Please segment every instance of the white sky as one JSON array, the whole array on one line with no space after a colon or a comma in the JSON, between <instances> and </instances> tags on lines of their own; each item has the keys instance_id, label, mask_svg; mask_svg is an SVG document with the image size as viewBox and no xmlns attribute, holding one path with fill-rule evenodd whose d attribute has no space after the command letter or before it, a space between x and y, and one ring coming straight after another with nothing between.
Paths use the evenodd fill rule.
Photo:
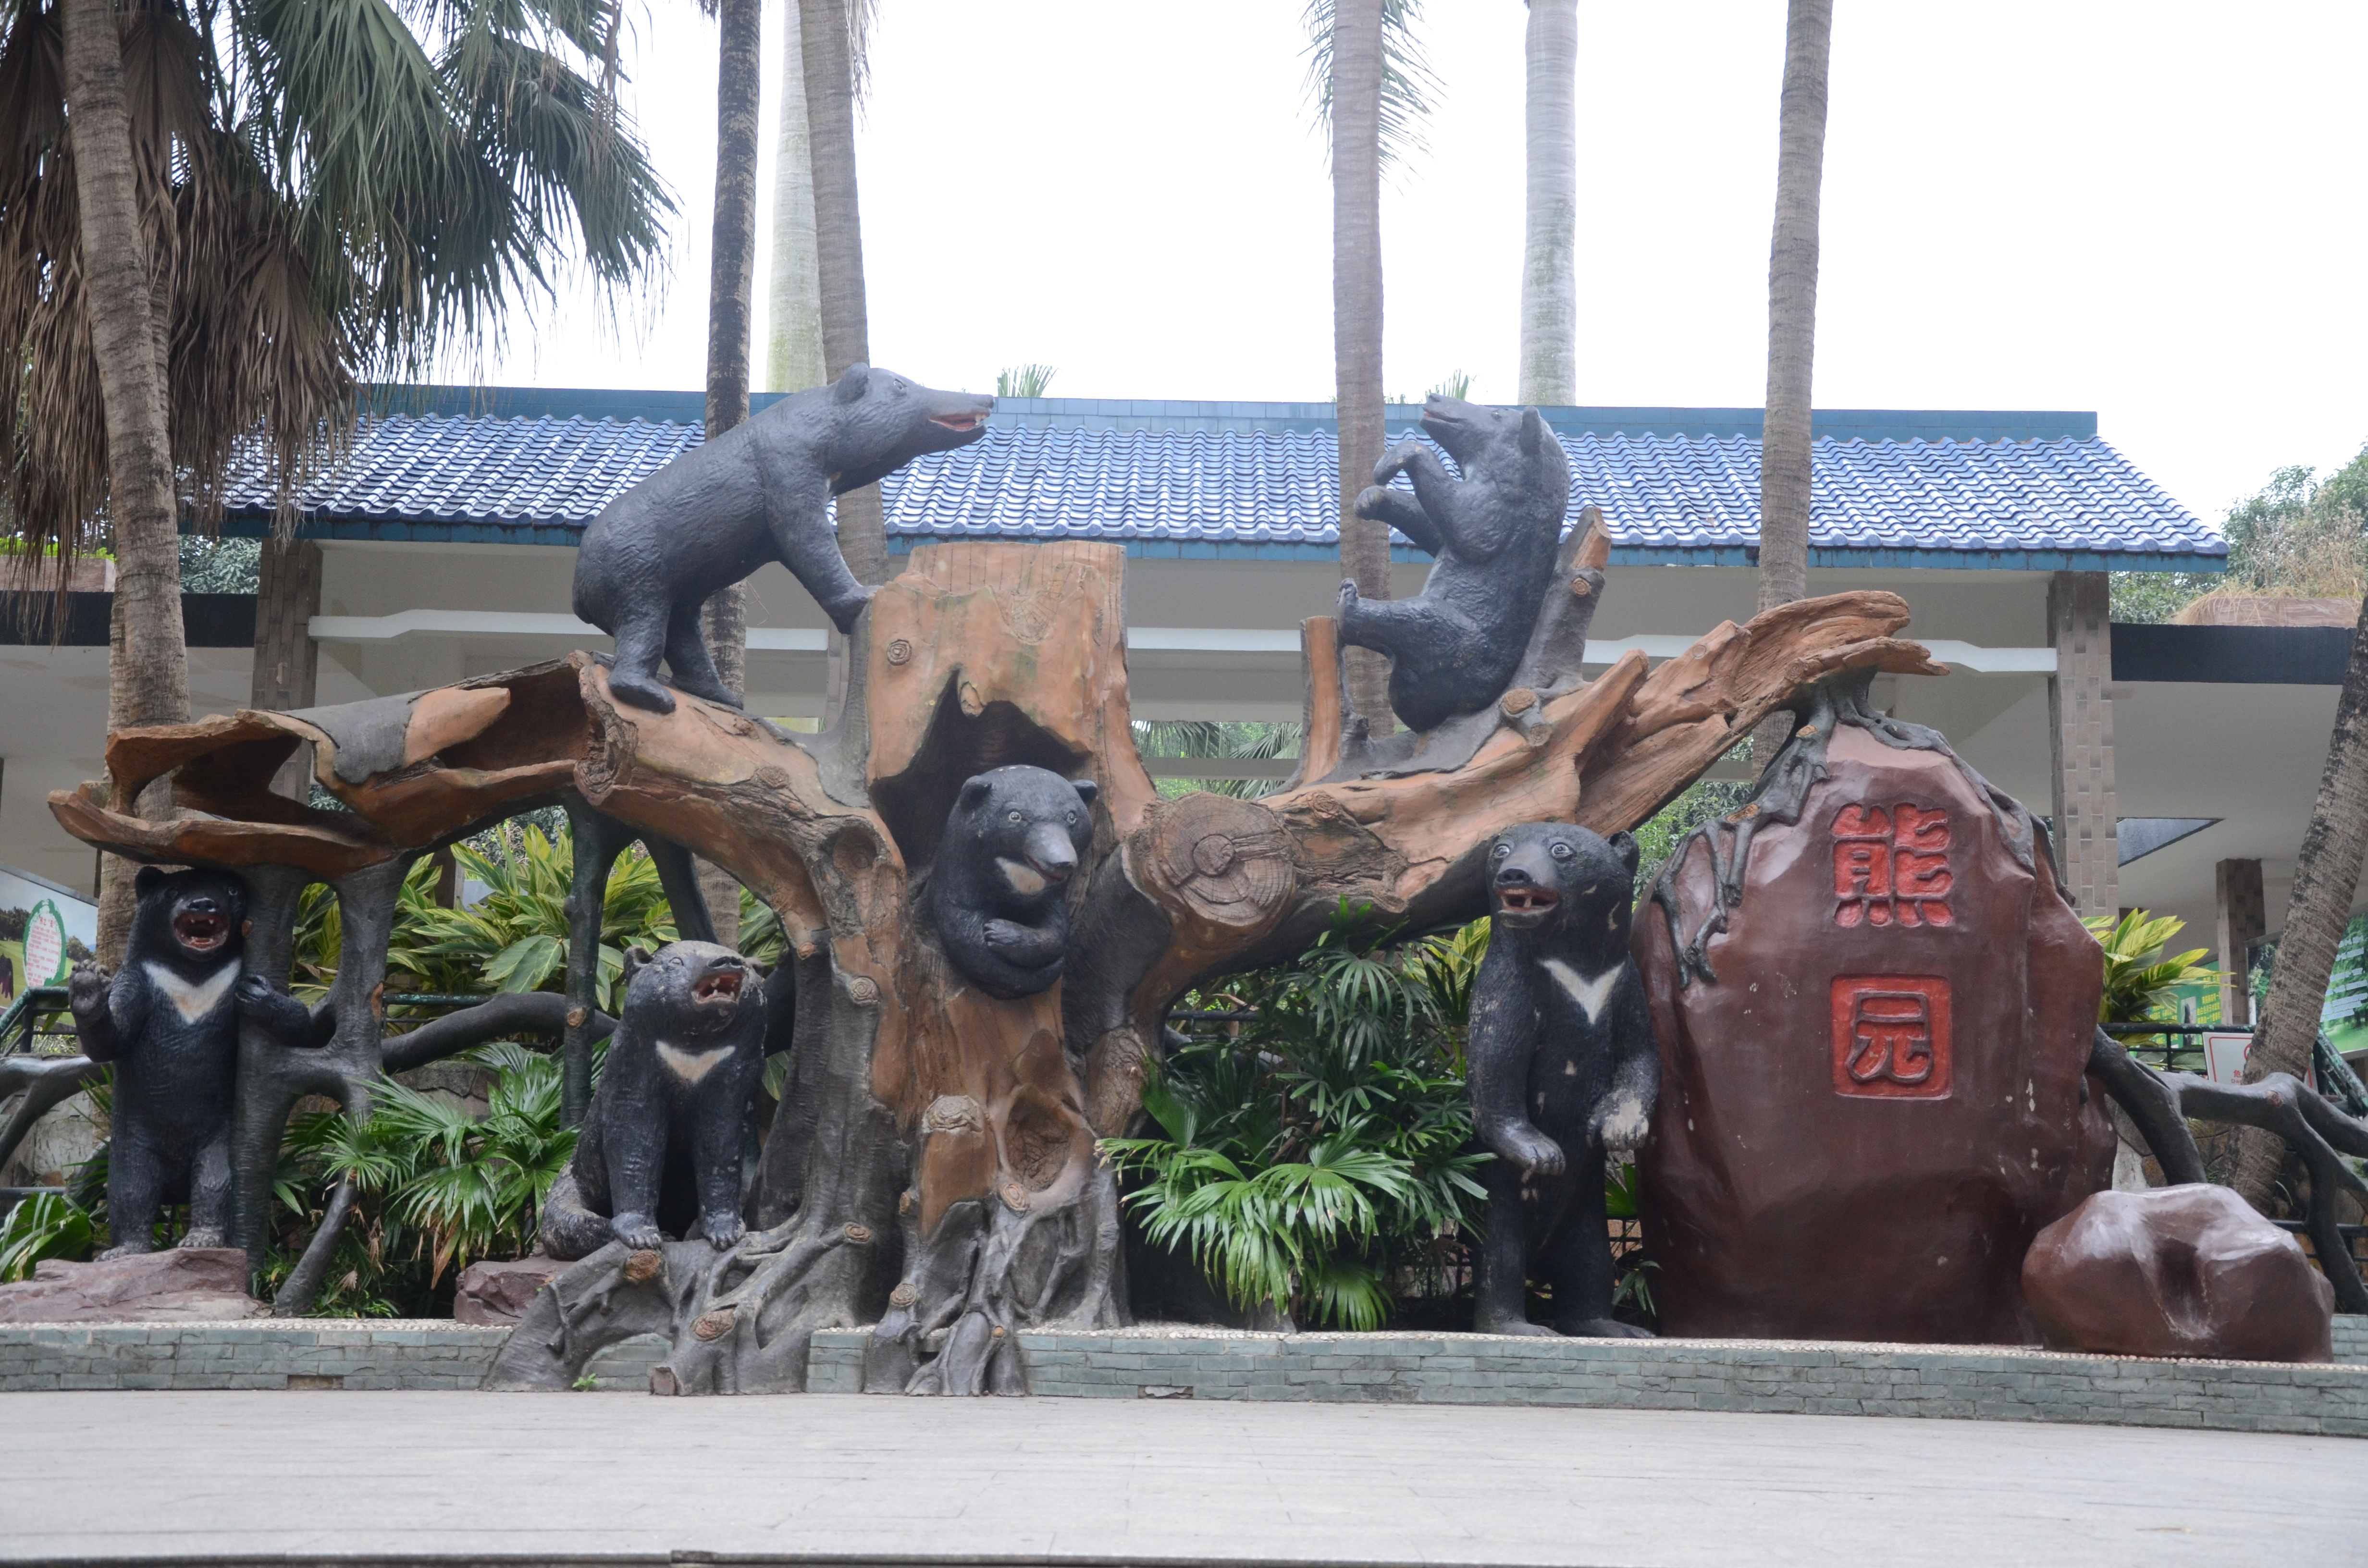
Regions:
<instances>
[{"instance_id":1,"label":"white sky","mask_svg":"<svg viewBox=\"0 0 2368 1568\"><path fill-rule=\"evenodd\" d=\"M1980 6L1838 0L1826 165L1816 396L1819 407L2097 409L2102 433L2175 496L2211 519L2284 463L2333 468L2368 439L2368 317L2362 264L2368 12L2357 0L2239 6L1998 0ZM999 367L1035 359L1057 366L1054 395L1329 400L1329 185L1304 99L1300 1L884 0L858 153L874 358L931 384L991 391ZM1754 406L1763 399L1766 287L1784 9L1781 0L1624 6L1581 0L1581 403ZM1512 397L1521 216L1522 6L1519 0L1429 0L1424 31L1443 85L1428 153L1394 176L1384 198L1387 386L1410 395L1464 368L1483 401ZM519 321L476 373L493 383L688 389L702 385L713 124L714 27L670 0L642 19L631 102L680 202L671 281L614 328L580 295ZM778 0L768 13L768 70L779 72ZM766 260L758 258L758 375Z\"/></svg>"}]
</instances>

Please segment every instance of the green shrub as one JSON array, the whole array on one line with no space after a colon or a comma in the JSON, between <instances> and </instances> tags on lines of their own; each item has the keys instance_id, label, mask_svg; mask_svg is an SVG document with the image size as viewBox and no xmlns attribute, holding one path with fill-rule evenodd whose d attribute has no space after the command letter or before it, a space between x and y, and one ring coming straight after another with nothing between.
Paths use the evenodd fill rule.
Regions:
<instances>
[{"instance_id":1,"label":"green shrub","mask_svg":"<svg viewBox=\"0 0 2368 1568\"><path fill-rule=\"evenodd\" d=\"M0 1222L0 1284L30 1279L39 1262L58 1258L78 1261L88 1256L98 1231L91 1216L63 1191L42 1191L22 1199Z\"/></svg>"}]
</instances>

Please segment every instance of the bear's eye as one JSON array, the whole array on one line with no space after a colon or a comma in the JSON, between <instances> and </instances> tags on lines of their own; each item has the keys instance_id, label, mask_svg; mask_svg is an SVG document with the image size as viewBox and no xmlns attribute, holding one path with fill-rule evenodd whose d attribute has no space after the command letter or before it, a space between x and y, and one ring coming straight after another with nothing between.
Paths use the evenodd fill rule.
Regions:
<instances>
[{"instance_id":1,"label":"bear's eye","mask_svg":"<svg viewBox=\"0 0 2368 1568\"><path fill-rule=\"evenodd\" d=\"M1076 820L1076 813L1073 811L1064 813L1064 824L1074 825Z\"/></svg>"},{"instance_id":2,"label":"bear's eye","mask_svg":"<svg viewBox=\"0 0 2368 1568\"><path fill-rule=\"evenodd\" d=\"M1554 859L1566 860L1574 858L1575 850L1569 843L1558 841L1552 846L1551 852Z\"/></svg>"},{"instance_id":3,"label":"bear's eye","mask_svg":"<svg viewBox=\"0 0 2368 1568\"><path fill-rule=\"evenodd\" d=\"M1510 852L1510 846L1500 842L1493 846L1491 853L1492 858L1501 860L1508 857Z\"/></svg>"},{"instance_id":4,"label":"bear's eye","mask_svg":"<svg viewBox=\"0 0 2368 1568\"><path fill-rule=\"evenodd\" d=\"M1014 824L1019 824L1024 821L1024 815L1021 812L1014 810L1008 813L1008 820Z\"/></svg>"}]
</instances>

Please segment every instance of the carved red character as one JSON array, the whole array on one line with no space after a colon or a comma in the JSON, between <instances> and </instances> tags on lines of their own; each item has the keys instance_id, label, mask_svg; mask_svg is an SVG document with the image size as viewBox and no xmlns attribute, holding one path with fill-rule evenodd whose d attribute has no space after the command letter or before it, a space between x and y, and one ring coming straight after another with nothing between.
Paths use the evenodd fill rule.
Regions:
<instances>
[{"instance_id":1,"label":"carved red character","mask_svg":"<svg viewBox=\"0 0 2368 1568\"><path fill-rule=\"evenodd\" d=\"M1954 915L1944 899L1953 881L1945 853L1951 835L1946 812L1902 801L1889 811L1858 802L1839 809L1832 823L1836 924L1842 926L1951 926Z\"/></svg>"}]
</instances>

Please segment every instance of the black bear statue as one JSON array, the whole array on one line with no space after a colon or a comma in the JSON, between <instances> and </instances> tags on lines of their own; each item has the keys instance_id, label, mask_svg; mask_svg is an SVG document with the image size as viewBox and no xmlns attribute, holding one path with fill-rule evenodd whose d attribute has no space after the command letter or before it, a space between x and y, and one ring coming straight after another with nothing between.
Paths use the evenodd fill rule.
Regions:
<instances>
[{"instance_id":1,"label":"black bear statue","mask_svg":"<svg viewBox=\"0 0 2368 1568\"><path fill-rule=\"evenodd\" d=\"M1491 1151L1486 1239L1475 1269L1475 1328L1482 1333L1607 1337L1647 1336L1645 1331L1613 1319L1613 1272L1604 1210L1606 1157L1635 1149L1645 1137L1659 1083L1658 1051L1644 985L1630 956L1630 926L1638 847L1625 832L1607 840L1583 827L1543 822L1508 828L1491 843L1486 860L1492 915L1490 943L1474 983L1468 1038L1468 1085L1480 1142ZM1525 1282L1532 1278L1550 1286L1554 1318L1552 1331L1526 1321Z\"/></svg>"},{"instance_id":2,"label":"black bear statue","mask_svg":"<svg viewBox=\"0 0 2368 1568\"><path fill-rule=\"evenodd\" d=\"M841 631L850 632L872 592L850 574L833 532L827 504L832 496L871 484L921 455L974 443L984 436L994 398L931 390L892 372L857 364L831 384L784 398L728 432L682 455L616 498L587 526L577 560L573 592L574 612L617 640L609 688L621 702L671 713L675 699L656 676L663 657L677 689L735 709L741 704L718 676L700 633L700 609L708 597L776 560L789 568Z\"/></svg>"},{"instance_id":3,"label":"black bear statue","mask_svg":"<svg viewBox=\"0 0 2368 1568\"><path fill-rule=\"evenodd\" d=\"M553 1184L541 1219L541 1244L547 1256L562 1260L582 1259L614 1239L640 1251L699 1233L720 1251L742 1239L744 1155L754 1088L762 1073L768 1018L764 987L749 960L716 944L678 940L651 956L635 948L626 953L627 984L622 1016L609 1044L606 1065L566 1172Z\"/></svg>"},{"instance_id":4,"label":"black bear statue","mask_svg":"<svg viewBox=\"0 0 2368 1568\"><path fill-rule=\"evenodd\" d=\"M189 1222L178 1244L188 1248L228 1245L231 1197L230 1136L237 1058L246 888L233 874L203 870L166 871L144 866L134 879L136 909L122 963L112 974L95 963L77 963L69 980L69 1005L85 1056L115 1066L108 1172L108 1221L113 1242L102 1257L149 1252L161 1207L187 1202Z\"/></svg>"},{"instance_id":5,"label":"black bear statue","mask_svg":"<svg viewBox=\"0 0 2368 1568\"><path fill-rule=\"evenodd\" d=\"M1041 767L1008 765L967 778L951 811L923 896L943 951L958 971L992 995L1008 1000L1045 991L1060 978L1069 949L1068 883L1093 833L1092 809L1099 789L1091 780L1072 780Z\"/></svg>"},{"instance_id":6,"label":"black bear statue","mask_svg":"<svg viewBox=\"0 0 2368 1568\"><path fill-rule=\"evenodd\" d=\"M1356 503L1359 517L1387 523L1437 560L1420 595L1408 600L1360 599L1353 582L1343 581L1339 593L1338 632L1341 642L1379 651L1391 658L1390 700L1398 719L1412 732L1428 732L1458 714L1478 711L1503 696L1525 652L1544 599L1568 502L1570 476L1565 452L1536 410L1492 407L1433 394L1425 404L1421 428L1454 459L1463 477L1456 480L1429 448L1405 441L1385 457ZM1412 492L1386 487L1400 472L1410 476Z\"/></svg>"}]
</instances>

